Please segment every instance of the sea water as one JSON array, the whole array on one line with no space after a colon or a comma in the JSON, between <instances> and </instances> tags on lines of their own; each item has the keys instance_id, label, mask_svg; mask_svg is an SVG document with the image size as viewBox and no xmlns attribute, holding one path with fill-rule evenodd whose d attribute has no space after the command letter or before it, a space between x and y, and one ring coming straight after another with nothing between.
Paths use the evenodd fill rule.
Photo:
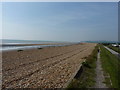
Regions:
<instances>
[{"instance_id":1,"label":"sea water","mask_svg":"<svg viewBox=\"0 0 120 90\"><path fill-rule=\"evenodd\" d=\"M4 39L2 40L2 44L0 45L0 51L6 51L6 50L9 51L9 50L30 49L30 48L43 48L43 47L52 47L52 46L65 46L65 45L70 45L74 43L71 43L71 42L55 42L55 41L33 41L33 40L6 40L6 39ZM26 45L25 46L19 46L20 45L16 46L17 44L51 44L51 43L59 43L59 44L56 45L53 44L53 45L31 45L31 46L26 46ZM61 44L60 43L61 43ZM64 43L64 44L63 44Z\"/></svg>"}]
</instances>

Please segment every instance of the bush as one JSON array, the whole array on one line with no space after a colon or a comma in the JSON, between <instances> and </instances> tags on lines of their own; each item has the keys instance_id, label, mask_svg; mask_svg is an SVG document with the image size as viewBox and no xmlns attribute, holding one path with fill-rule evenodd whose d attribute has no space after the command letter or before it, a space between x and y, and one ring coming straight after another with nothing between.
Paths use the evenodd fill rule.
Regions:
<instances>
[{"instance_id":1,"label":"bush","mask_svg":"<svg viewBox=\"0 0 120 90\"><path fill-rule=\"evenodd\" d=\"M43 48L39 48L37 49L41 49Z\"/></svg>"},{"instance_id":2,"label":"bush","mask_svg":"<svg viewBox=\"0 0 120 90\"><path fill-rule=\"evenodd\" d=\"M19 52L24 51L22 50L16 50Z\"/></svg>"},{"instance_id":3,"label":"bush","mask_svg":"<svg viewBox=\"0 0 120 90\"><path fill-rule=\"evenodd\" d=\"M82 66L89 68L91 68L91 66L87 63L89 62L84 62L83 61Z\"/></svg>"}]
</instances>

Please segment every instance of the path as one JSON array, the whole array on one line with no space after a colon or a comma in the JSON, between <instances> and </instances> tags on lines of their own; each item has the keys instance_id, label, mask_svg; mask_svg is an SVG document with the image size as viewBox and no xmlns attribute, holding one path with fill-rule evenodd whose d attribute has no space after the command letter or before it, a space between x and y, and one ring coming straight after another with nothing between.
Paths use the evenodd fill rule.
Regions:
<instances>
[{"instance_id":1,"label":"path","mask_svg":"<svg viewBox=\"0 0 120 90\"><path fill-rule=\"evenodd\" d=\"M98 52L97 60L96 65L96 81L95 88L107 88L105 84L103 82L105 81L105 77L104 77L102 68L100 58L100 52Z\"/></svg>"}]
</instances>

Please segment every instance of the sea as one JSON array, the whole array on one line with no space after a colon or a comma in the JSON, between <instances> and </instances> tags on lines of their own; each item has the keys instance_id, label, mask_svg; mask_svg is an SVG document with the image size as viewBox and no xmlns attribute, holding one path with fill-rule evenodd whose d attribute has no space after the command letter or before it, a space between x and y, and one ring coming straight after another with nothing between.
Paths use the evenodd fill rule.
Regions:
<instances>
[{"instance_id":1,"label":"sea","mask_svg":"<svg viewBox=\"0 0 120 90\"><path fill-rule=\"evenodd\" d=\"M72 44L76 44L76 42L73 43L73 42L61 42L61 41L42 41L42 40L8 40L8 39L1 39L0 41L2 42L0 43L0 51L9 51L9 50L23 50L23 49L44 48L44 47L53 47L53 46L66 46L66 45L72 45ZM31 45L30 47L29 44L48 44L48 45ZM53 45L57 43L59 43L57 45ZM28 45L26 45L25 46L23 44L28 44ZM52 45L50 45L51 43ZM22 44L22 46L21 45Z\"/></svg>"}]
</instances>

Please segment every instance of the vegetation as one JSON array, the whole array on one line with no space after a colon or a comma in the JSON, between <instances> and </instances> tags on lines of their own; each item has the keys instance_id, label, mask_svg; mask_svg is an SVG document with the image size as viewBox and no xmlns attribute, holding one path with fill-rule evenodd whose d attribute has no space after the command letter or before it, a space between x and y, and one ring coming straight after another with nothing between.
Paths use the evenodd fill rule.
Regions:
<instances>
[{"instance_id":1,"label":"vegetation","mask_svg":"<svg viewBox=\"0 0 120 90\"><path fill-rule=\"evenodd\" d=\"M22 50L16 50L19 52L24 51Z\"/></svg>"},{"instance_id":2,"label":"vegetation","mask_svg":"<svg viewBox=\"0 0 120 90\"><path fill-rule=\"evenodd\" d=\"M108 87L115 88L120 88L120 78L118 78L118 76L120 73L120 69L117 67L120 66L120 60L118 60L118 58L114 55L111 53L101 45L100 47L101 49L101 59L102 65L104 72L105 78L105 82Z\"/></svg>"},{"instance_id":3,"label":"vegetation","mask_svg":"<svg viewBox=\"0 0 120 90\"><path fill-rule=\"evenodd\" d=\"M37 49L41 49L43 48L39 48Z\"/></svg>"},{"instance_id":4,"label":"vegetation","mask_svg":"<svg viewBox=\"0 0 120 90\"><path fill-rule=\"evenodd\" d=\"M93 87L95 84L95 80L96 74L95 69L96 67L97 53L98 46L96 46L94 50L90 56L86 57L84 58L86 58L86 62L84 62L82 63L83 71L79 78L74 78L68 86L67 90L68 89L75 88L86 88Z\"/></svg>"}]
</instances>

